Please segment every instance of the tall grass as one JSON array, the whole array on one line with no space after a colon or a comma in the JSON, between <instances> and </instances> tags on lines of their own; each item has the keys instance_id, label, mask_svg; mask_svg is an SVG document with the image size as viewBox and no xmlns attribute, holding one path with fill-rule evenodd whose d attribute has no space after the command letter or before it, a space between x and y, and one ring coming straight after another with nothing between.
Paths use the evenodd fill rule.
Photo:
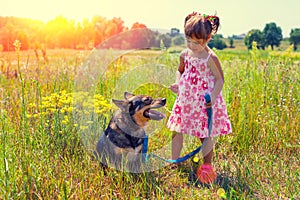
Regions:
<instances>
[{"instance_id":1,"label":"tall grass","mask_svg":"<svg viewBox=\"0 0 300 200\"><path fill-rule=\"evenodd\" d=\"M300 142L299 118L299 86L300 82L299 63L300 55L290 51L282 52L260 51L256 49L252 51L216 51L222 63L225 76L225 83L223 91L233 128L233 134L218 139L215 150L214 164L218 173L218 182L208 187L202 187L196 180L194 171L198 165L188 161L184 162L177 170L167 166L152 172L141 174L133 174L108 169L104 171L98 163L92 159L91 152L86 143L95 144L96 138L105 127L115 107L109 103L113 96L127 89L124 79L124 74L136 70L135 66L147 65L162 66L175 72L178 62L178 54L174 53L149 51L137 51L113 61L92 91L81 92L75 89L74 80L80 67L89 52L65 51L48 51L48 63L35 60L33 52L1 53L1 57L18 70L19 75L18 79L7 79L4 73L0 75L1 88L0 117L1 140L0 145L0 199L7 199L173 199L221 199L217 192L220 187L224 188L228 199L299 199L300 184L299 155ZM167 109L171 110L175 97L171 92L160 84L143 83L138 75L127 81L138 86L133 92L167 97L168 102ZM158 149L170 142L170 133L164 128L150 138L150 151ZM169 79L165 83L173 79L167 76L161 76L157 82L164 78ZM85 135L85 141L80 137Z\"/></svg>"}]
</instances>

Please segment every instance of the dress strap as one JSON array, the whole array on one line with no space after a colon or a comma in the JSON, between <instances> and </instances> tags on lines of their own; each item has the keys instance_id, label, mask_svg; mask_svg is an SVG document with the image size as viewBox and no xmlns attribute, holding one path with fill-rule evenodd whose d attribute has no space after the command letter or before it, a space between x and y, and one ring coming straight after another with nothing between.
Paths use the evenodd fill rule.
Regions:
<instances>
[{"instance_id":1,"label":"dress strap","mask_svg":"<svg viewBox=\"0 0 300 200\"><path fill-rule=\"evenodd\" d=\"M206 60L210 60L209 59L212 53L210 50L208 53L208 55L206 59Z\"/></svg>"},{"instance_id":2,"label":"dress strap","mask_svg":"<svg viewBox=\"0 0 300 200\"><path fill-rule=\"evenodd\" d=\"M184 55L185 57L188 56L188 50L189 52L188 47L185 51Z\"/></svg>"}]
</instances>

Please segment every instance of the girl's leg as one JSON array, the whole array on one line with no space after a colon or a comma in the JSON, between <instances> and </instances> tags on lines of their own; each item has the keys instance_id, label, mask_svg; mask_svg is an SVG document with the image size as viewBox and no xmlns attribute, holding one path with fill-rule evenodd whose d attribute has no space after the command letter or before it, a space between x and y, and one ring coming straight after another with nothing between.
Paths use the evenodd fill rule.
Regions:
<instances>
[{"instance_id":1,"label":"girl's leg","mask_svg":"<svg viewBox=\"0 0 300 200\"><path fill-rule=\"evenodd\" d=\"M181 133L174 133L172 137L172 159L178 159L180 155L181 150L183 146L183 134Z\"/></svg>"},{"instance_id":2,"label":"girl's leg","mask_svg":"<svg viewBox=\"0 0 300 200\"><path fill-rule=\"evenodd\" d=\"M210 184L215 180L217 175L214 168L212 166L213 148L214 147L213 142L211 138L206 138L208 139L201 139L202 144L203 143L205 142L204 146L203 147L202 152L204 159L204 163L197 168L197 176L199 180L201 183Z\"/></svg>"},{"instance_id":3,"label":"girl's leg","mask_svg":"<svg viewBox=\"0 0 300 200\"><path fill-rule=\"evenodd\" d=\"M204 159L204 164L210 164L212 163L213 151L213 142L211 138L207 138L207 140L202 150L202 154ZM203 141L204 142L206 138L202 138L200 139L203 145Z\"/></svg>"}]
</instances>

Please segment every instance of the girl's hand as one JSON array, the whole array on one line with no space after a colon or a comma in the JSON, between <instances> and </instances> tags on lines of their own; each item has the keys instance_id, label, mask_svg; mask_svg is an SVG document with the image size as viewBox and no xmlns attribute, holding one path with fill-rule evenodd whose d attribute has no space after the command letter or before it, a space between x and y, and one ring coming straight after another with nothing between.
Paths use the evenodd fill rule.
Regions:
<instances>
[{"instance_id":1,"label":"girl's hand","mask_svg":"<svg viewBox=\"0 0 300 200\"><path fill-rule=\"evenodd\" d=\"M178 94L178 84L176 83L172 83L174 84L170 85L169 89L175 93Z\"/></svg>"},{"instance_id":2,"label":"girl's hand","mask_svg":"<svg viewBox=\"0 0 300 200\"><path fill-rule=\"evenodd\" d=\"M210 103L205 103L206 109L213 107L212 106L212 102L208 102Z\"/></svg>"},{"instance_id":3,"label":"girl's hand","mask_svg":"<svg viewBox=\"0 0 300 200\"><path fill-rule=\"evenodd\" d=\"M206 108L210 108L215 104L216 98L212 96L211 97L211 101L210 102L205 104Z\"/></svg>"}]
</instances>

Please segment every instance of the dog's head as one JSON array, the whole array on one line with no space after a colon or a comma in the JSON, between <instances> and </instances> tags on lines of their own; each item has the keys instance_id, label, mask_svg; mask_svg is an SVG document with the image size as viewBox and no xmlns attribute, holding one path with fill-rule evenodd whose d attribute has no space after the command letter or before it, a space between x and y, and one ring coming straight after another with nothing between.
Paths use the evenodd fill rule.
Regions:
<instances>
[{"instance_id":1,"label":"dog's head","mask_svg":"<svg viewBox=\"0 0 300 200\"><path fill-rule=\"evenodd\" d=\"M149 120L160 120L164 118L165 116L164 114L154 110L154 109L159 108L165 106L166 102L165 98L152 99L152 97L145 95L136 95L126 92L125 91L124 96L125 100L112 100L120 109L121 111L125 113L129 113L130 115L133 119L135 123L142 127L146 125Z\"/></svg>"}]
</instances>

